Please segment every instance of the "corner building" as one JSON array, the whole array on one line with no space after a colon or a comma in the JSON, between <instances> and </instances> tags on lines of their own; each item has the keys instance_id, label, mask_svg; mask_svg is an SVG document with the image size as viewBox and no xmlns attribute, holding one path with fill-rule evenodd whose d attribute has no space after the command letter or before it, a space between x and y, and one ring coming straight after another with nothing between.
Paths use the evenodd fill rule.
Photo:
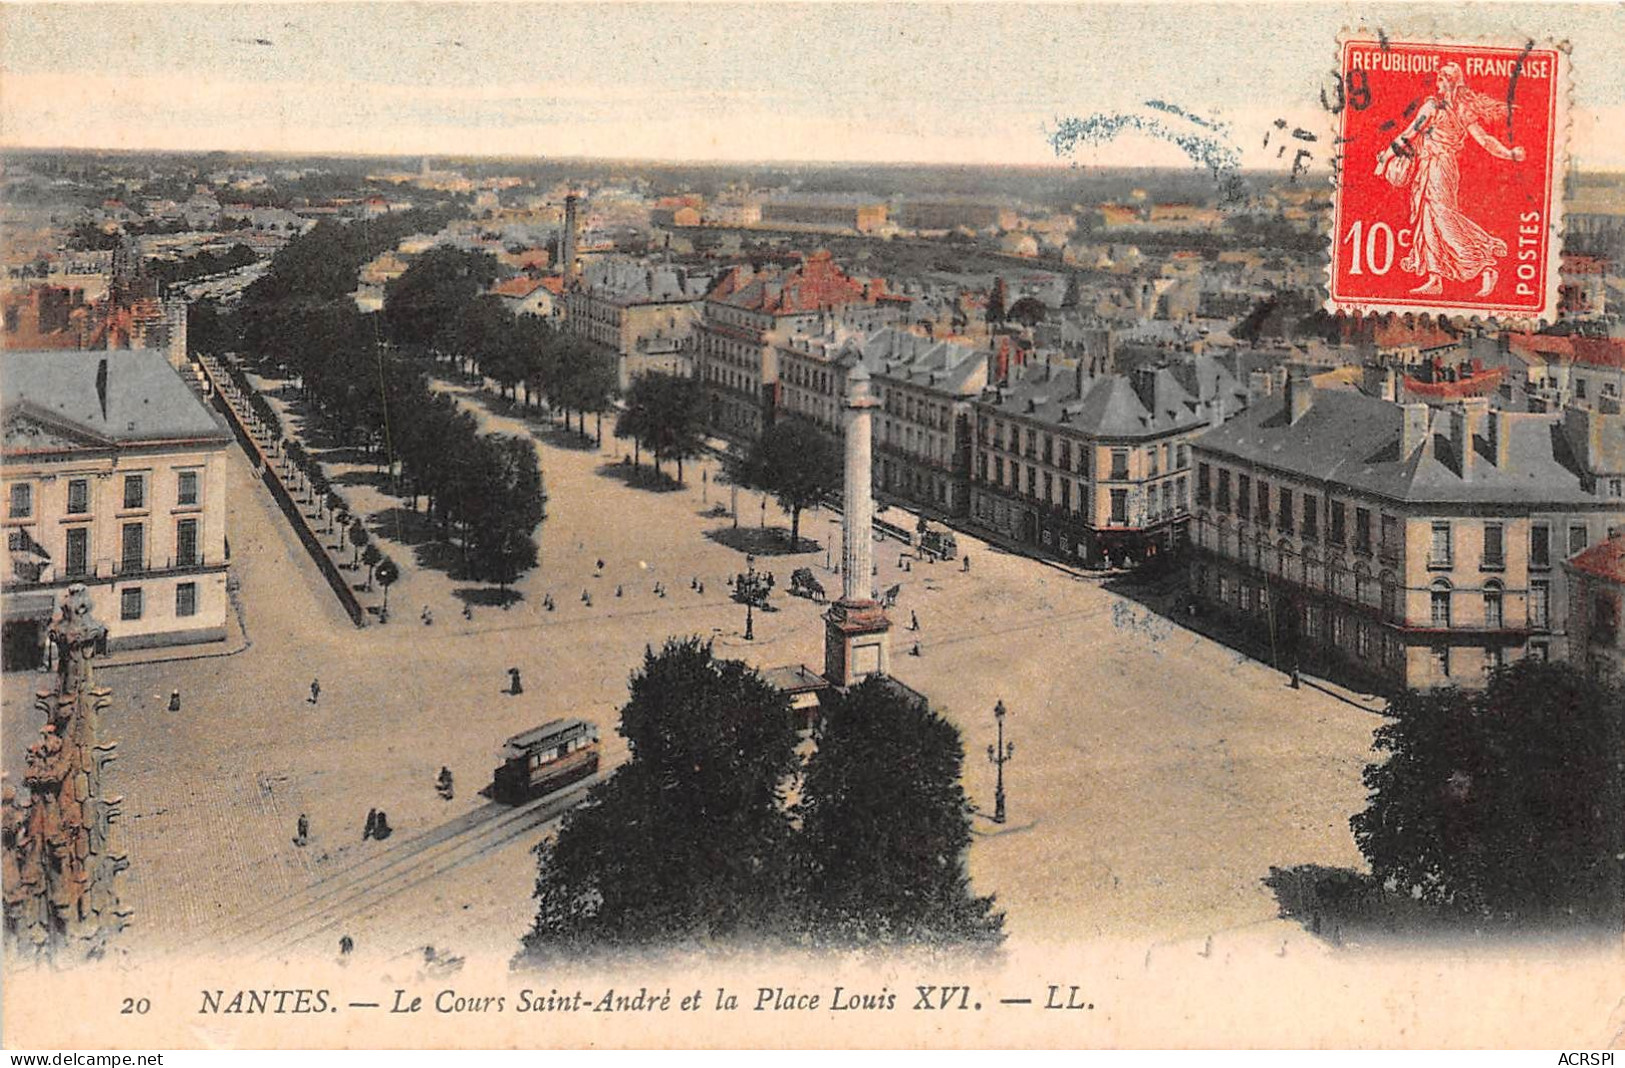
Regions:
<instances>
[{"instance_id":1,"label":"corner building","mask_svg":"<svg viewBox=\"0 0 1625 1068\"><path fill-rule=\"evenodd\" d=\"M83 582L107 627L110 650L221 640L227 635L226 456L232 438L222 422L187 385L161 351L101 351L8 352L3 354L4 450L0 476L8 554L3 574L5 668L18 671L44 663L45 626L67 585Z\"/></svg>"},{"instance_id":2,"label":"corner building","mask_svg":"<svg viewBox=\"0 0 1625 1068\"><path fill-rule=\"evenodd\" d=\"M1570 656L1568 561L1625 525L1625 502L1607 496L1605 472L1618 466L1625 430L1617 418L1606 424L1586 412L1515 413L1492 411L1484 399L1467 399L1448 409L1396 404L1350 391L1320 391L1294 378L1282 392L1199 438L1194 447L1196 481L1190 587L1197 600L1272 649L1278 668L1304 667L1334 672L1381 690L1482 686L1491 670L1520 657Z\"/></svg>"}]
</instances>

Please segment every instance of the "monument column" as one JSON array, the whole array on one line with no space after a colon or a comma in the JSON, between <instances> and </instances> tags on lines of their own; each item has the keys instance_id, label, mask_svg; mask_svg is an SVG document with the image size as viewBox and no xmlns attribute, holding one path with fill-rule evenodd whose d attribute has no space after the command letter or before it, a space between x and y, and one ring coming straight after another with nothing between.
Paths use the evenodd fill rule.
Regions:
<instances>
[{"instance_id":1,"label":"monument column","mask_svg":"<svg viewBox=\"0 0 1625 1068\"><path fill-rule=\"evenodd\" d=\"M848 376L845 409L844 511L842 560L843 574L842 596L826 613L825 678L836 687L848 687L871 675L889 673L889 619L872 596L873 542L872 453L872 419L877 402L871 393L869 373L859 363Z\"/></svg>"}]
</instances>

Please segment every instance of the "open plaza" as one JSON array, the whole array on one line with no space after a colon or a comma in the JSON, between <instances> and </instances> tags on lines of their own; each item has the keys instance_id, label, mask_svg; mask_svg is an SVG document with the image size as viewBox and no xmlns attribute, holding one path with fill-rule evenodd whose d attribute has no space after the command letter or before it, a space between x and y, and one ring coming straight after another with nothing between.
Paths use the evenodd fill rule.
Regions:
<instances>
[{"instance_id":1,"label":"open plaza","mask_svg":"<svg viewBox=\"0 0 1625 1068\"><path fill-rule=\"evenodd\" d=\"M230 550L242 636L220 644L114 658L97 676L114 694L104 733L120 742L111 787L122 796L131 864L122 893L135 918L122 942L136 958L222 954L238 959L332 959L346 936L358 961L385 962L424 951L505 959L532 918L533 846L555 826L556 807L513 811L482 798L504 738L553 718L578 715L601 725L609 767L625 757L615 726L629 675L667 637L698 635L757 667L823 663L822 606L787 595L791 570L808 566L829 591L839 589L839 517L824 510L803 514L801 551L788 553L789 517L754 493L737 493L737 526L714 461L687 464L681 487L621 463L633 447L607 434L602 447L488 395L453 386L486 429L535 437L549 494L539 565L519 581L506 608L490 590L450 578L407 503L386 494L364 457L328 456L328 472L404 572L390 592L390 621L354 627L237 445L228 451ZM892 616L892 672L959 727L965 742L964 787L977 812L969 864L976 890L996 893L1015 945L1093 940L1204 947L1229 938L1319 944L1280 912L1271 869L1362 866L1347 821L1365 802L1360 777L1379 718L1357 696L1314 684L1293 690L1285 677L1075 573L960 536L971 563L917 561L898 541L876 543L877 589L902 585ZM777 580L771 611L756 613L748 642L744 606L731 600L728 579L747 568L747 553ZM994 824L993 705L1003 700L1015 756L1005 768L1009 820ZM10 674L5 685L5 731L15 740L34 733L31 675ZM394 832L385 842L362 839L368 810L385 810ZM441 766L452 770L455 797L444 801L434 787ZM6 770L20 773L22 745L6 747ZM293 842L301 813L309 818L309 843ZM881 517L909 529L913 519L894 508ZM510 668L519 668L524 693L509 694ZM275 384L266 391L296 421Z\"/></svg>"}]
</instances>

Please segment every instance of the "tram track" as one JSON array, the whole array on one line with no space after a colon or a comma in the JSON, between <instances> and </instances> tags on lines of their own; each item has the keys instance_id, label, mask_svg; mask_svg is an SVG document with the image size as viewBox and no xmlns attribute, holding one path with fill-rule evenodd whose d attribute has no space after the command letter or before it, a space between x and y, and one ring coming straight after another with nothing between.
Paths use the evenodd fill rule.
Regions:
<instances>
[{"instance_id":1,"label":"tram track","mask_svg":"<svg viewBox=\"0 0 1625 1068\"><path fill-rule=\"evenodd\" d=\"M614 769L607 770L557 793L512 808L494 803L424 833L387 852L376 854L330 874L294 893L258 906L255 917L245 925L229 921L216 924L181 947L232 957L267 957L300 944L372 906L446 872L451 871L561 817L583 799L589 788L604 780Z\"/></svg>"}]
</instances>

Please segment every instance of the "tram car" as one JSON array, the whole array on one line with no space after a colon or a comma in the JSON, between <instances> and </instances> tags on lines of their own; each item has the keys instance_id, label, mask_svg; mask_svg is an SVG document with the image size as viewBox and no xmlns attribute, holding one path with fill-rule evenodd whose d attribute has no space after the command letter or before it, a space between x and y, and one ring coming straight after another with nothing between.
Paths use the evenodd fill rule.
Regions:
<instances>
[{"instance_id":1,"label":"tram car","mask_svg":"<svg viewBox=\"0 0 1625 1068\"><path fill-rule=\"evenodd\" d=\"M559 791L596 773L601 762L598 727L579 718L554 720L509 738L502 752L503 763L495 769L491 795L495 801L515 805Z\"/></svg>"}]
</instances>

